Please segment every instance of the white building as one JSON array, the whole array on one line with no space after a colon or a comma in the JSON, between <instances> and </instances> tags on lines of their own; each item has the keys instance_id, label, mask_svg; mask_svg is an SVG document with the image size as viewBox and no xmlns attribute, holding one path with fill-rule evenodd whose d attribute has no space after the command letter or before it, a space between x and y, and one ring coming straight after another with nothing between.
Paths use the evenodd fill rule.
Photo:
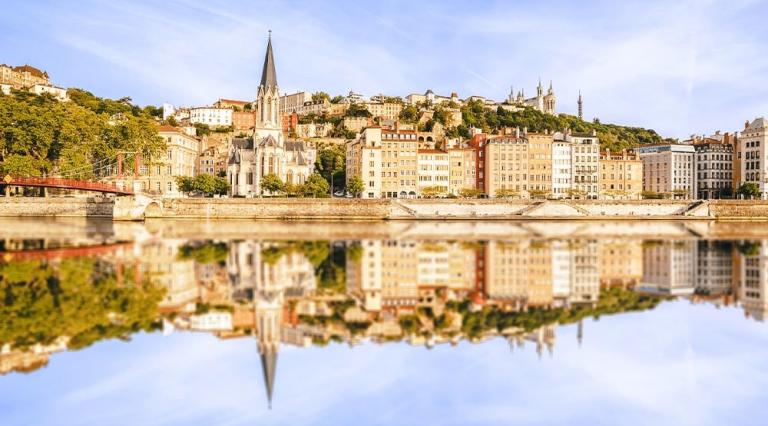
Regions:
<instances>
[{"instance_id":1,"label":"white building","mask_svg":"<svg viewBox=\"0 0 768 426\"><path fill-rule=\"evenodd\" d=\"M575 190L579 197L590 199L597 199L599 195L599 186L598 182L599 172L599 158L600 152L599 140L594 131L590 134L569 134L564 138L571 143L572 188Z\"/></svg>"},{"instance_id":2,"label":"white building","mask_svg":"<svg viewBox=\"0 0 768 426\"><path fill-rule=\"evenodd\" d=\"M644 244L643 251L643 273L642 282L639 288L640 291L674 296L693 294L694 290L697 261L697 246L695 241L649 241Z\"/></svg>"},{"instance_id":3,"label":"white building","mask_svg":"<svg viewBox=\"0 0 768 426\"><path fill-rule=\"evenodd\" d=\"M572 186L572 181L573 177L572 170L572 146L570 142L562 139L554 139L552 146L552 193L555 198L569 198Z\"/></svg>"},{"instance_id":4,"label":"white building","mask_svg":"<svg viewBox=\"0 0 768 426\"><path fill-rule=\"evenodd\" d=\"M739 140L739 151L737 155L741 165L741 177L743 182L751 183L755 183L759 186L760 196L761 199L768 199L768 161L765 159L768 154L768 121L763 116L745 124L745 129L740 133Z\"/></svg>"},{"instance_id":5,"label":"white building","mask_svg":"<svg viewBox=\"0 0 768 426\"><path fill-rule=\"evenodd\" d=\"M64 102L70 101L66 89L48 84L36 84L30 87L29 91L37 95L49 94L59 101Z\"/></svg>"},{"instance_id":6,"label":"white building","mask_svg":"<svg viewBox=\"0 0 768 426\"><path fill-rule=\"evenodd\" d=\"M693 145L673 144L656 144L652 145L641 145L636 149L643 163L643 190L683 198L692 198L696 192L696 184L694 162L695 149Z\"/></svg>"},{"instance_id":7,"label":"white building","mask_svg":"<svg viewBox=\"0 0 768 426\"><path fill-rule=\"evenodd\" d=\"M722 135L716 133L715 135L693 141L695 150L694 160L696 179L696 199L708 199L729 198L733 193L733 154L734 147L729 133Z\"/></svg>"},{"instance_id":8,"label":"white building","mask_svg":"<svg viewBox=\"0 0 768 426\"><path fill-rule=\"evenodd\" d=\"M190 108L189 117L190 123L195 124L204 124L213 127L227 127L232 125L232 116L233 110L229 108L202 107Z\"/></svg>"},{"instance_id":9,"label":"white building","mask_svg":"<svg viewBox=\"0 0 768 426\"><path fill-rule=\"evenodd\" d=\"M419 149L417 153L418 177L418 192L423 195L425 188L436 188L438 194L444 194L448 192L449 188L450 166L449 154L447 152L433 149Z\"/></svg>"}]
</instances>

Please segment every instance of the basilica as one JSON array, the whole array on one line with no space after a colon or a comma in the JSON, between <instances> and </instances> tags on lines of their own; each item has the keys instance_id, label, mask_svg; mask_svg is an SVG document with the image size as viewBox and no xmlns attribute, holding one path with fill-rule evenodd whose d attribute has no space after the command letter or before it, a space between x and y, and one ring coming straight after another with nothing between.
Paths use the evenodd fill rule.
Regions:
<instances>
[{"instance_id":1,"label":"basilica","mask_svg":"<svg viewBox=\"0 0 768 426\"><path fill-rule=\"evenodd\" d=\"M518 91L516 95L512 87L505 103L508 105L524 107L524 106L531 107L539 111L549 114L556 115L556 96L551 81L546 94L545 94L540 78L539 81L535 97L526 98L523 91Z\"/></svg>"},{"instance_id":2,"label":"basilica","mask_svg":"<svg viewBox=\"0 0 768 426\"><path fill-rule=\"evenodd\" d=\"M234 138L229 147L227 170L227 178L231 188L231 196L248 197L267 195L261 188L262 177L272 174L278 176L282 182L293 184L303 184L309 175L313 173L316 156L316 149L310 142L285 140L283 136L279 106L279 94L272 45L270 36L267 47L255 108L255 124L252 136L248 138Z\"/></svg>"}]
</instances>

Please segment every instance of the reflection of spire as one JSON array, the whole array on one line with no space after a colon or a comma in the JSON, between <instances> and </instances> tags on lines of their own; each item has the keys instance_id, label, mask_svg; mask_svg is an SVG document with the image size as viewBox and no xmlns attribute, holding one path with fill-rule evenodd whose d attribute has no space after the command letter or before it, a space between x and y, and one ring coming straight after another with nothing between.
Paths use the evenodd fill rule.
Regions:
<instances>
[{"instance_id":1,"label":"reflection of spire","mask_svg":"<svg viewBox=\"0 0 768 426\"><path fill-rule=\"evenodd\" d=\"M577 340L579 347L581 346L583 338L583 320L580 319L578 323L577 330Z\"/></svg>"},{"instance_id":2,"label":"reflection of spire","mask_svg":"<svg viewBox=\"0 0 768 426\"><path fill-rule=\"evenodd\" d=\"M268 402L269 409L271 409L271 405L274 385L274 381L277 359L277 351L272 348L267 348L266 351L260 354L261 363Z\"/></svg>"}]
</instances>

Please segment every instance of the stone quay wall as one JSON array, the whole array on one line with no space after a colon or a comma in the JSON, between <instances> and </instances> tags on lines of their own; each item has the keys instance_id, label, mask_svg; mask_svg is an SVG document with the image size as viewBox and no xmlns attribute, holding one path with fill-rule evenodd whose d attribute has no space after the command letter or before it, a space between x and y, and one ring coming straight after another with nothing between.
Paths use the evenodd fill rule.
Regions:
<instances>
[{"instance_id":1,"label":"stone quay wall","mask_svg":"<svg viewBox=\"0 0 768 426\"><path fill-rule=\"evenodd\" d=\"M33 197L0 197L0 217L92 217L113 218L114 204L114 199L98 197L79 198L71 197L63 198L49 197L45 198Z\"/></svg>"},{"instance_id":2,"label":"stone quay wall","mask_svg":"<svg viewBox=\"0 0 768 426\"><path fill-rule=\"evenodd\" d=\"M155 199L143 196L109 198L105 197L69 198L0 197L0 217L98 217L138 221L151 218L186 219L252 219L297 220L469 220L477 219L498 220L593 219L699 219L768 220L768 200L718 200L706 201L660 200L622 201L588 200L546 201L481 199L389 199L373 200L351 199L202 199L198 198L180 199Z\"/></svg>"}]
</instances>

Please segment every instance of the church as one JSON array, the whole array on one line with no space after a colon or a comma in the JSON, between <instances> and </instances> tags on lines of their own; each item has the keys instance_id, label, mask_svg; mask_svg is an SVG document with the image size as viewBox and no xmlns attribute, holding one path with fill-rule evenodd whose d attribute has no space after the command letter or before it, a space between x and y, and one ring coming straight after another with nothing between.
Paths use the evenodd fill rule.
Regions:
<instances>
[{"instance_id":1,"label":"church","mask_svg":"<svg viewBox=\"0 0 768 426\"><path fill-rule=\"evenodd\" d=\"M303 184L309 175L313 173L316 156L316 149L312 143L299 140L285 140L283 136L279 104L279 94L270 33L255 108L255 124L252 138L234 138L229 148L227 171L227 178L231 188L230 195L237 197L249 197L267 195L261 188L262 177L272 174L278 176L283 183Z\"/></svg>"},{"instance_id":2,"label":"church","mask_svg":"<svg viewBox=\"0 0 768 426\"><path fill-rule=\"evenodd\" d=\"M511 89L506 101L508 105L532 107L537 110L549 114L556 115L556 97L551 80L547 93L545 94L540 78L539 80L536 96L531 98L526 98L523 91L519 91L515 96L513 88Z\"/></svg>"}]
</instances>

